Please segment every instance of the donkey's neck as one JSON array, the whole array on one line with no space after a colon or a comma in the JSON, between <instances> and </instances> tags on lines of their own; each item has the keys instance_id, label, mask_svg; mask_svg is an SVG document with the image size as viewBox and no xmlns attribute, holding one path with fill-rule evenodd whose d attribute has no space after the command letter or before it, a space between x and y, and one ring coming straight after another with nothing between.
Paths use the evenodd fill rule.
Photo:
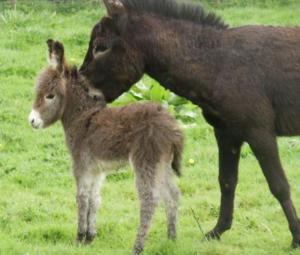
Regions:
<instances>
[{"instance_id":1,"label":"donkey's neck","mask_svg":"<svg viewBox=\"0 0 300 255\"><path fill-rule=\"evenodd\" d=\"M159 82L165 87L178 94L205 108L210 103L209 101L214 90L214 85L219 72L222 60L221 47L221 38L224 30L192 23L192 22L178 20L156 19L145 15L142 22L135 24L137 31L147 30L147 35L143 32L143 36L136 35L132 35L138 48L142 49L146 64L146 73ZM148 29L145 29L145 23Z\"/></svg>"},{"instance_id":2,"label":"donkey's neck","mask_svg":"<svg viewBox=\"0 0 300 255\"><path fill-rule=\"evenodd\" d=\"M79 119L82 114L94 108L101 108L105 107L105 103L104 100L100 102L95 100L89 96L87 92L84 90L84 86L79 82L82 82L78 79L70 82L70 83L72 83L67 86L67 95L65 109L61 120L64 128L66 132L70 127L71 127L73 123Z\"/></svg>"}]
</instances>

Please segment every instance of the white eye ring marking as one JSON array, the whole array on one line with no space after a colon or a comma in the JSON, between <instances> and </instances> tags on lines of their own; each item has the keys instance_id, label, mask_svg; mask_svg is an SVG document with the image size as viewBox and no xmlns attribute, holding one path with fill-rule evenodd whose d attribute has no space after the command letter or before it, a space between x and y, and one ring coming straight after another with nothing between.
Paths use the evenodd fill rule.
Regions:
<instances>
[{"instance_id":1,"label":"white eye ring marking","mask_svg":"<svg viewBox=\"0 0 300 255\"><path fill-rule=\"evenodd\" d=\"M111 48L109 48L103 51L97 51L96 48L94 48L93 53L94 58L101 58L107 55L111 52Z\"/></svg>"},{"instance_id":2,"label":"white eye ring marking","mask_svg":"<svg viewBox=\"0 0 300 255\"><path fill-rule=\"evenodd\" d=\"M40 113L34 109L33 108L29 116L28 120L30 124L33 128L38 129L43 128L44 124L44 123L40 116Z\"/></svg>"}]
</instances>

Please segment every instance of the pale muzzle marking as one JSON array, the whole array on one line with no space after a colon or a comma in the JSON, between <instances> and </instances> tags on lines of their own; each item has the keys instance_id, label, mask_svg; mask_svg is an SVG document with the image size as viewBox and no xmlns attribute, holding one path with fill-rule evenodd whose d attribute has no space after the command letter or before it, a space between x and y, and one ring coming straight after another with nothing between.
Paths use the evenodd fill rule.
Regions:
<instances>
[{"instance_id":1,"label":"pale muzzle marking","mask_svg":"<svg viewBox=\"0 0 300 255\"><path fill-rule=\"evenodd\" d=\"M44 123L40 116L40 113L34 109L33 108L29 116L28 120L30 124L33 128L38 129L43 128Z\"/></svg>"}]
</instances>

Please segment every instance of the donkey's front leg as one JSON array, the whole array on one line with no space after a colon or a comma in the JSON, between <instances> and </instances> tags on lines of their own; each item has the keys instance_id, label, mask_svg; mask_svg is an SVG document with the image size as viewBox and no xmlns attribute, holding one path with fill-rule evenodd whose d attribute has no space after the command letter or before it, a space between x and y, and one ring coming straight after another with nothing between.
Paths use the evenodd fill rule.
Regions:
<instances>
[{"instance_id":1,"label":"donkey's front leg","mask_svg":"<svg viewBox=\"0 0 300 255\"><path fill-rule=\"evenodd\" d=\"M86 237L87 227L87 222L89 206L89 192L91 188L92 179L87 169L78 166L74 166L74 173L76 181L77 187L77 195L78 217L78 226L76 242L79 244L84 241Z\"/></svg>"},{"instance_id":2,"label":"donkey's front leg","mask_svg":"<svg viewBox=\"0 0 300 255\"><path fill-rule=\"evenodd\" d=\"M218 221L214 229L206 234L206 239L219 239L222 234L227 230L231 228L233 216L234 202L235 191L237 183L238 177L238 166L240 155L240 151L242 142L229 135L224 132L219 131L215 129L215 134L218 145L219 151L219 181L221 192L221 201L219 217Z\"/></svg>"},{"instance_id":3,"label":"donkey's front leg","mask_svg":"<svg viewBox=\"0 0 300 255\"><path fill-rule=\"evenodd\" d=\"M89 198L89 207L87 221L87 230L86 235L85 244L90 244L94 239L97 233L97 223L96 225L97 212L101 201L100 190L106 176L104 173L102 173L95 176L92 182Z\"/></svg>"},{"instance_id":4,"label":"donkey's front leg","mask_svg":"<svg viewBox=\"0 0 300 255\"><path fill-rule=\"evenodd\" d=\"M290 187L280 161L276 137L273 133L263 130L257 130L253 131L249 135L248 142L255 155L259 162L265 176L268 182L270 190L275 197L280 203L288 221L290 230L293 237L292 248L300 247L300 222L293 204L290 194Z\"/></svg>"}]
</instances>

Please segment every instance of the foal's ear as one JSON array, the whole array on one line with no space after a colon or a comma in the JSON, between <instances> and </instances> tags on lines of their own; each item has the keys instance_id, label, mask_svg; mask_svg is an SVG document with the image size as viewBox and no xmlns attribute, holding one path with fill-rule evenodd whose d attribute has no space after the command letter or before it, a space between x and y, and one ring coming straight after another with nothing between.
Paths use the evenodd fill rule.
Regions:
<instances>
[{"instance_id":1,"label":"foal's ear","mask_svg":"<svg viewBox=\"0 0 300 255\"><path fill-rule=\"evenodd\" d=\"M124 12L125 14L125 9L123 3L119 0L103 0L104 3L106 7L108 14L112 17L122 15Z\"/></svg>"},{"instance_id":2,"label":"foal's ear","mask_svg":"<svg viewBox=\"0 0 300 255\"><path fill-rule=\"evenodd\" d=\"M48 51L48 59L49 65L56 69L63 72L65 63L64 54L64 48L63 44L57 41L55 41L51 39L49 39L48 41L47 39Z\"/></svg>"}]
</instances>

